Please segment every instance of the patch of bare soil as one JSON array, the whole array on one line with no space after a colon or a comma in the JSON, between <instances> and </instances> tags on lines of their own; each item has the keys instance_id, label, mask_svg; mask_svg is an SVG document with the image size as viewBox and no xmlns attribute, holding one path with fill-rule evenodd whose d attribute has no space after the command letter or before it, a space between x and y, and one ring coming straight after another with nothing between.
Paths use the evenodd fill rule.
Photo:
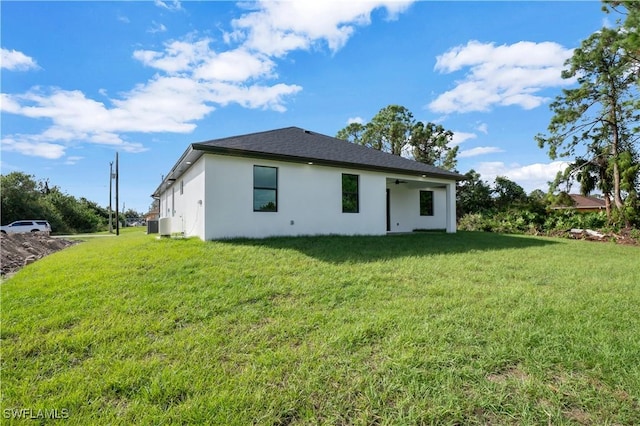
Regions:
<instances>
[{"instance_id":1,"label":"patch of bare soil","mask_svg":"<svg viewBox=\"0 0 640 426\"><path fill-rule=\"evenodd\" d=\"M66 240L52 237L46 233L38 232L32 233L0 234L0 251L1 255L0 270L0 275L7 277L14 273L24 266L55 252L77 243L77 241Z\"/></svg>"},{"instance_id":2,"label":"patch of bare soil","mask_svg":"<svg viewBox=\"0 0 640 426\"><path fill-rule=\"evenodd\" d=\"M490 381L496 383L504 383L510 380L515 380L523 382L529 379L529 376L518 366L512 366L496 373L490 374L485 378Z\"/></svg>"}]
</instances>

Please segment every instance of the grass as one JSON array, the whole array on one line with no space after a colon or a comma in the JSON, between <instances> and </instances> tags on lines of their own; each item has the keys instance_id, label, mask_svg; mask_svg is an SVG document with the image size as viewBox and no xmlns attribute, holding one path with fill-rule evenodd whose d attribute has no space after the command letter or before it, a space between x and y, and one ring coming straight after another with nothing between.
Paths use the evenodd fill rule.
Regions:
<instances>
[{"instance_id":1,"label":"grass","mask_svg":"<svg viewBox=\"0 0 640 426\"><path fill-rule=\"evenodd\" d=\"M640 424L640 248L612 244L481 233L425 233L384 237L317 237L201 242L197 240L158 240L138 230L113 238L94 238L30 265L2 284L2 405L4 419L11 420L21 408L44 424L47 410L62 410L69 424L417 424Z\"/></svg>"}]
</instances>

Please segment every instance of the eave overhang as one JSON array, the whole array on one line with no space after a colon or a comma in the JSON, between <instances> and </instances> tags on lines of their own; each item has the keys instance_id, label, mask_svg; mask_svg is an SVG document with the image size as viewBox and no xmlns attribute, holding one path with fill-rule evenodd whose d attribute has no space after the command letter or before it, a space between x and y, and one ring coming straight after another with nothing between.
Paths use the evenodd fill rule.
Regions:
<instances>
[{"instance_id":1,"label":"eave overhang","mask_svg":"<svg viewBox=\"0 0 640 426\"><path fill-rule=\"evenodd\" d=\"M306 157L241 149L223 147L200 143L193 143L183 154L152 195L156 199L165 191L205 153L234 157L280 161L294 163L360 170L383 172L397 175L410 176L418 178L431 178L460 181L467 178L463 175L453 172L435 173L426 171L371 165L353 162L326 160L310 157Z\"/></svg>"}]
</instances>

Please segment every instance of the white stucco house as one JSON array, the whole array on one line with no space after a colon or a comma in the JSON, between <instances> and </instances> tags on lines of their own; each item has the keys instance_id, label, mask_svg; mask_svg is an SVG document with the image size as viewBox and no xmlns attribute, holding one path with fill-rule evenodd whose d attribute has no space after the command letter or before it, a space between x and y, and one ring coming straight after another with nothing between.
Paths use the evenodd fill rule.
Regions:
<instances>
[{"instance_id":1,"label":"white stucco house","mask_svg":"<svg viewBox=\"0 0 640 426\"><path fill-rule=\"evenodd\" d=\"M456 231L456 181L465 178L459 174L296 127L275 130L231 137L191 144L163 180L153 195L160 203L160 234L179 234L208 240L240 237L257 238L281 236L332 234L351 235L380 235L396 232L410 232L417 229L442 229L452 233Z\"/></svg>"}]
</instances>

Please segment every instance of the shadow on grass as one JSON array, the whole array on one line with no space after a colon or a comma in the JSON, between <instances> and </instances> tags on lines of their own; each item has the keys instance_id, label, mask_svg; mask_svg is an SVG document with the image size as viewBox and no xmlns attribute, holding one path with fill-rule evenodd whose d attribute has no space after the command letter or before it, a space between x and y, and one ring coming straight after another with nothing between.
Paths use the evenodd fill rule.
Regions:
<instances>
[{"instance_id":1,"label":"shadow on grass","mask_svg":"<svg viewBox=\"0 0 640 426\"><path fill-rule=\"evenodd\" d=\"M321 236L277 237L262 239L234 239L221 241L222 243L245 246L262 247L274 249L295 250L309 256L326 262L337 263L359 263L406 257L440 255L444 254L463 253L474 251L488 251L548 246L558 244L556 241L530 237L479 232L459 232L455 234L447 234L443 232L430 232L426 233L401 234L382 236Z\"/></svg>"}]
</instances>

